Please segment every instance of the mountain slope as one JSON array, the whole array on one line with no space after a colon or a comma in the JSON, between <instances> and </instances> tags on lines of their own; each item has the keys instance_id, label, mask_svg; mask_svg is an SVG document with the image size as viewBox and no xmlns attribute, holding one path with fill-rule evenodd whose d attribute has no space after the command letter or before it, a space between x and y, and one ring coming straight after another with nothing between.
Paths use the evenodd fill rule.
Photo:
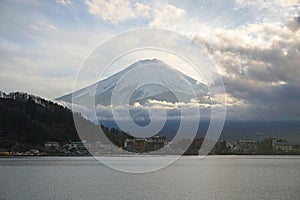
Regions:
<instances>
[{"instance_id":1,"label":"mountain slope","mask_svg":"<svg viewBox=\"0 0 300 200\"><path fill-rule=\"evenodd\" d=\"M200 98L206 95L208 91L206 86L203 84L198 82L194 79L172 68L172 67L161 61L156 59L151 60L142 60L135 63L131 65L125 69L111 76L92 85L69 94L63 96L56 99L56 100L68 102L72 102L72 96L77 99L77 102L84 102L84 99L92 95L93 87L94 89L96 85L95 103L103 105L110 105L112 93L119 79L131 70L136 68L142 65L152 64L156 64L161 66L164 68L175 71L183 77L193 88L195 92L198 96ZM148 99L163 101L174 102L178 101L174 94L168 89L164 87L157 85L146 85L137 89L131 98L131 103L138 102L144 104ZM174 83L167 82L166 85L171 84L175 86L177 91L176 92L182 96L185 102L189 102L192 97L193 99L193 94L187 90L187 83L179 80ZM136 74L137 77L141 75Z\"/></svg>"},{"instance_id":2,"label":"mountain slope","mask_svg":"<svg viewBox=\"0 0 300 200\"><path fill-rule=\"evenodd\" d=\"M75 129L73 114L69 109L59 105L56 103L31 95L24 93L17 92L6 95L0 91L0 149L6 149L12 151L26 151L33 148L43 149L44 143L48 141L56 141L62 144L66 144L72 141L80 141L76 128L87 130L87 135L80 136L84 139L90 142L94 142L99 141L103 142L107 141L105 136L99 134L99 127L84 118L79 114L75 114L74 116L79 124ZM124 133L114 129L109 129L103 126L100 126L106 135L114 143L119 146L123 144L123 140L128 136Z\"/></svg>"}]
</instances>

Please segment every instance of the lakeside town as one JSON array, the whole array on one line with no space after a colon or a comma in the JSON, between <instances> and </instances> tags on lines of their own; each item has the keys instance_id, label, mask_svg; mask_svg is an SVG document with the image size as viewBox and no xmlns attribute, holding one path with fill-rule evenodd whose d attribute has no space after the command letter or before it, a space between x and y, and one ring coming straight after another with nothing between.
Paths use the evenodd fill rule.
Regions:
<instances>
[{"instance_id":1,"label":"lakeside town","mask_svg":"<svg viewBox=\"0 0 300 200\"><path fill-rule=\"evenodd\" d=\"M0 91L0 98L2 105L2 125L7 126L0 128L0 156L80 156L114 154L143 153L171 155L175 154L194 155L198 155L200 149L204 139L202 138L196 138L192 141L189 139L183 139L175 142L169 140L164 136L155 136L148 138L133 138L118 129L103 127L107 136L114 136L112 143L106 144L99 142L91 142L79 139L73 124L73 120L71 111L55 103L36 96L21 92L12 92L8 94ZM300 145L294 144L285 139L269 137L261 140L247 139L240 139L235 141L219 140L209 154L213 155L290 155L296 155L300 154ZM30 146L26 146L25 142L27 137L37 140L38 145L31 144ZM51 139L42 140L42 136L35 137L44 131L43 137L60 138L58 141ZM96 127L96 126L83 119L87 126ZM67 131L73 134L65 134ZM16 142L21 139L22 142ZM20 117L17 120L16 116ZM55 137L54 133L58 136Z\"/></svg>"},{"instance_id":2,"label":"lakeside town","mask_svg":"<svg viewBox=\"0 0 300 200\"><path fill-rule=\"evenodd\" d=\"M119 147L111 143L109 144L102 144L101 142L91 143L85 140L81 141L74 141L67 144L61 144L55 141L48 141L45 143L43 148L36 149L32 149L23 152L15 151L0 151L0 156L82 156L95 155L102 156L100 155L135 153L146 153L168 155L179 154L182 150L180 144L187 144L189 141L191 144L188 149L184 152L184 155L197 155L203 141L203 138L195 138L192 142L187 139L183 139L177 142L168 142L164 136L154 136L146 139L126 139L122 147ZM261 141L250 139L243 139L232 142L230 142L223 140L217 142L212 150L211 149L210 155L300 155L300 145L295 145L290 143L284 139L273 138L269 137Z\"/></svg>"}]
</instances>

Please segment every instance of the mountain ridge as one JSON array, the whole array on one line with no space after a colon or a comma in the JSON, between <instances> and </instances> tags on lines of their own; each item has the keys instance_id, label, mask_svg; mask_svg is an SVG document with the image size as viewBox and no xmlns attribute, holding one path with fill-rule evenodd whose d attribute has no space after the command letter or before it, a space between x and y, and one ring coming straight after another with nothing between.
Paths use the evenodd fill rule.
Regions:
<instances>
[{"instance_id":1,"label":"mountain ridge","mask_svg":"<svg viewBox=\"0 0 300 200\"><path fill-rule=\"evenodd\" d=\"M118 80L125 74L131 70L140 66L145 65L152 64L156 64L169 69L175 71L181 75L189 83L200 97L206 95L208 91L205 85L186 75L160 60L156 59L148 59L144 60L140 60L132 64L126 68L106 78L88 86L71 93L64 95L55 99L59 101L72 102L72 98L76 98L76 102L84 101L86 95L91 95L91 91L96 87L95 99L95 103L98 104L107 106L111 104L111 98L112 92ZM148 99L161 100L168 101L173 103L178 101L174 94L166 88L160 87L153 85L150 88L149 85L138 89L132 96L132 102L130 103L138 102L142 104L146 102ZM187 90L180 84L184 85L184 83L178 83L178 89L177 93L184 97L185 102L189 102L189 101L193 96L193 94L187 92ZM174 84L173 82L169 84ZM156 90L156 92L152 91Z\"/></svg>"}]
</instances>

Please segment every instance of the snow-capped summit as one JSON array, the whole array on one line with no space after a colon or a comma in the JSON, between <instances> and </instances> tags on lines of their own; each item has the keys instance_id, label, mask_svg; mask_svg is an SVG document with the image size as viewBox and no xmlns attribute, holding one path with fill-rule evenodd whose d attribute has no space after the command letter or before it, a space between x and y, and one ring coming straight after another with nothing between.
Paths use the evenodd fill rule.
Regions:
<instances>
[{"instance_id":1,"label":"snow-capped summit","mask_svg":"<svg viewBox=\"0 0 300 200\"><path fill-rule=\"evenodd\" d=\"M155 68L156 72L154 78L160 78L161 81L164 81L164 85L171 85L176 89L176 93L183 97L183 102L189 102L194 96L190 90L186 89L192 87L195 93L200 99L208 93L207 87L203 84L199 83L194 79L186 75L172 67L168 65L162 61L157 59L147 59L145 60L141 60L129 66L123 70L111 76L92 85L61 97L57 98L57 100L69 102L72 102L72 94L74 99L75 97L77 102L85 101L86 95L91 95L93 94L92 90L94 89L96 84L95 104L110 105L111 101L112 93L115 87L117 82L127 73L134 73L138 67L145 66L149 66L149 69L146 68L142 70L148 70L151 72L151 66L160 66ZM130 104L137 102L143 104L149 100L155 100L171 102L176 102L178 101L175 95L168 89L159 85L154 84L150 84L141 87L137 89L131 97ZM168 72L177 73L181 79L176 77L173 82L167 81L171 79L166 77L172 75ZM134 75L138 78L143 79L143 75L141 73ZM143 73L145 77L146 76L151 76L151 73Z\"/></svg>"}]
</instances>

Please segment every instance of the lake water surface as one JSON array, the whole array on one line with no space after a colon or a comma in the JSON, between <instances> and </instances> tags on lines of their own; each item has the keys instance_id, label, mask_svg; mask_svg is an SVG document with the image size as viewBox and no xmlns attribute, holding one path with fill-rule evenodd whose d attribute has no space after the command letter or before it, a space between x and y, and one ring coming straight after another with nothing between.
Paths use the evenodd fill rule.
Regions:
<instances>
[{"instance_id":1,"label":"lake water surface","mask_svg":"<svg viewBox=\"0 0 300 200\"><path fill-rule=\"evenodd\" d=\"M291 199L300 200L300 156L210 156L201 160L197 157L183 157L170 166L161 170L155 172L143 174L131 174L119 172L111 169L101 164L92 158L86 157L33 157L11 158L0 158L0 200L24 200L81 199L85 200L94 199L178 199L207 199L211 200L220 199L265 199L269 200L278 199L282 199L286 200Z\"/></svg>"}]
</instances>

